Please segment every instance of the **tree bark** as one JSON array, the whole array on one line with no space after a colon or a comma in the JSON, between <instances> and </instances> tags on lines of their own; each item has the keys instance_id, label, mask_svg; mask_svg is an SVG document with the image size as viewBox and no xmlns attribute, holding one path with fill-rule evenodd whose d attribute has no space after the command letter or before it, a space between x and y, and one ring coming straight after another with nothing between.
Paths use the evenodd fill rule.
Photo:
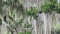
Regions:
<instances>
[{"instance_id":1,"label":"tree bark","mask_svg":"<svg viewBox=\"0 0 60 34\"><path fill-rule=\"evenodd\" d=\"M44 20L44 34L47 34L47 23L46 20L47 22L46 18L47 20L46 15L47 14L43 13L44 17L43 16Z\"/></svg>"},{"instance_id":2,"label":"tree bark","mask_svg":"<svg viewBox=\"0 0 60 34\"><path fill-rule=\"evenodd\" d=\"M33 27L32 34L37 34L37 24L36 20L32 17L32 25Z\"/></svg>"}]
</instances>

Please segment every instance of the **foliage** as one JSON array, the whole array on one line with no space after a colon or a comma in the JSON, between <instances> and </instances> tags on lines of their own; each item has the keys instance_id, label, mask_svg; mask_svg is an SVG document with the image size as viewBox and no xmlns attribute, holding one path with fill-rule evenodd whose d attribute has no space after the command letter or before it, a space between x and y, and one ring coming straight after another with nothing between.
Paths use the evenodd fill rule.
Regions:
<instances>
[{"instance_id":1,"label":"foliage","mask_svg":"<svg viewBox=\"0 0 60 34\"><path fill-rule=\"evenodd\" d=\"M56 30L56 34L60 34L60 28L57 32Z\"/></svg>"},{"instance_id":2,"label":"foliage","mask_svg":"<svg viewBox=\"0 0 60 34\"><path fill-rule=\"evenodd\" d=\"M60 24L58 23L56 23L55 28L55 30L58 30L60 28Z\"/></svg>"},{"instance_id":3,"label":"foliage","mask_svg":"<svg viewBox=\"0 0 60 34\"><path fill-rule=\"evenodd\" d=\"M55 27L56 34L60 34L60 24L58 22Z\"/></svg>"},{"instance_id":4,"label":"foliage","mask_svg":"<svg viewBox=\"0 0 60 34\"><path fill-rule=\"evenodd\" d=\"M57 13L60 13L60 4L58 4L56 8L57 8Z\"/></svg>"},{"instance_id":5,"label":"foliage","mask_svg":"<svg viewBox=\"0 0 60 34\"><path fill-rule=\"evenodd\" d=\"M34 8L36 7L31 7L31 9L26 11L26 15L31 16L32 16L36 19L38 17L38 13L39 13L38 9Z\"/></svg>"},{"instance_id":6,"label":"foliage","mask_svg":"<svg viewBox=\"0 0 60 34\"><path fill-rule=\"evenodd\" d=\"M24 34L24 32L20 32L19 34Z\"/></svg>"},{"instance_id":7,"label":"foliage","mask_svg":"<svg viewBox=\"0 0 60 34\"><path fill-rule=\"evenodd\" d=\"M32 32L31 31L27 31L25 32L21 32L18 34L32 34Z\"/></svg>"},{"instance_id":8,"label":"foliage","mask_svg":"<svg viewBox=\"0 0 60 34\"><path fill-rule=\"evenodd\" d=\"M48 1L41 5L41 11L47 13L52 13L52 11L54 11L59 12L60 10L60 8L58 8L59 6L59 2L58 4L56 0L51 0L49 1Z\"/></svg>"},{"instance_id":9,"label":"foliage","mask_svg":"<svg viewBox=\"0 0 60 34\"><path fill-rule=\"evenodd\" d=\"M27 30L26 34L32 34L32 32L28 31Z\"/></svg>"},{"instance_id":10,"label":"foliage","mask_svg":"<svg viewBox=\"0 0 60 34\"><path fill-rule=\"evenodd\" d=\"M25 28L28 28L32 26L31 24L27 23L25 24Z\"/></svg>"},{"instance_id":11,"label":"foliage","mask_svg":"<svg viewBox=\"0 0 60 34\"><path fill-rule=\"evenodd\" d=\"M19 23L20 26L22 26L23 20L23 18L21 18L18 23Z\"/></svg>"},{"instance_id":12,"label":"foliage","mask_svg":"<svg viewBox=\"0 0 60 34\"><path fill-rule=\"evenodd\" d=\"M9 34L9 32L6 33Z\"/></svg>"},{"instance_id":13,"label":"foliage","mask_svg":"<svg viewBox=\"0 0 60 34\"><path fill-rule=\"evenodd\" d=\"M27 10L27 15L32 15L30 16L35 15L39 12L38 11L36 8L33 7L32 6L30 10Z\"/></svg>"}]
</instances>

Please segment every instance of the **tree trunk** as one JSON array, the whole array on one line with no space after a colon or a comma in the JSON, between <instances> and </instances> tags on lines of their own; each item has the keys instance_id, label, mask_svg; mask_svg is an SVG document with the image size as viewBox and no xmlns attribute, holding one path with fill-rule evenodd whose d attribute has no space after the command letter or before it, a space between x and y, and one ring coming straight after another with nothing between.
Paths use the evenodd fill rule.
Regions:
<instances>
[{"instance_id":1,"label":"tree trunk","mask_svg":"<svg viewBox=\"0 0 60 34\"><path fill-rule=\"evenodd\" d=\"M51 34L51 15L49 14L47 14L47 34Z\"/></svg>"},{"instance_id":2,"label":"tree trunk","mask_svg":"<svg viewBox=\"0 0 60 34\"><path fill-rule=\"evenodd\" d=\"M46 21L47 17L46 19L46 15L47 14L43 13L44 17L43 16L44 20L44 34L47 34L47 19Z\"/></svg>"},{"instance_id":3,"label":"tree trunk","mask_svg":"<svg viewBox=\"0 0 60 34\"><path fill-rule=\"evenodd\" d=\"M37 34L37 25L35 24L37 24L35 19L32 17L32 25L33 27L32 34Z\"/></svg>"},{"instance_id":4,"label":"tree trunk","mask_svg":"<svg viewBox=\"0 0 60 34\"><path fill-rule=\"evenodd\" d=\"M4 19L2 19L1 31L1 34L7 34L7 24L4 24L6 23L2 20Z\"/></svg>"},{"instance_id":5,"label":"tree trunk","mask_svg":"<svg viewBox=\"0 0 60 34\"><path fill-rule=\"evenodd\" d=\"M56 34L55 30L54 26L55 28L56 20L55 14L56 13L52 14L52 25L53 33Z\"/></svg>"},{"instance_id":6,"label":"tree trunk","mask_svg":"<svg viewBox=\"0 0 60 34\"><path fill-rule=\"evenodd\" d=\"M37 25L38 29L38 34L42 34L43 32L42 33L43 28L42 30L43 26L43 14L39 14L38 18L37 22L38 21L37 23L38 27Z\"/></svg>"}]
</instances>

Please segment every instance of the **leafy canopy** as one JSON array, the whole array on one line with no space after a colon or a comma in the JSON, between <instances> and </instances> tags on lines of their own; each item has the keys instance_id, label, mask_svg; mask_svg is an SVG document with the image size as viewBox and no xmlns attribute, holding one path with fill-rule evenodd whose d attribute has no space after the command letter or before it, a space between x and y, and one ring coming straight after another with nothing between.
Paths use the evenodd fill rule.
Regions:
<instances>
[{"instance_id":1,"label":"leafy canopy","mask_svg":"<svg viewBox=\"0 0 60 34\"><path fill-rule=\"evenodd\" d=\"M31 16L32 16L36 19L38 17L38 13L39 13L38 9L34 8L36 7L31 7L31 9L26 11L26 15Z\"/></svg>"},{"instance_id":2,"label":"leafy canopy","mask_svg":"<svg viewBox=\"0 0 60 34\"><path fill-rule=\"evenodd\" d=\"M41 5L41 11L47 13L52 13L53 11L60 12L60 7L59 9L60 5L59 7L60 4L56 2L58 1L56 0L49 0L51 1L46 1L45 3Z\"/></svg>"}]
</instances>

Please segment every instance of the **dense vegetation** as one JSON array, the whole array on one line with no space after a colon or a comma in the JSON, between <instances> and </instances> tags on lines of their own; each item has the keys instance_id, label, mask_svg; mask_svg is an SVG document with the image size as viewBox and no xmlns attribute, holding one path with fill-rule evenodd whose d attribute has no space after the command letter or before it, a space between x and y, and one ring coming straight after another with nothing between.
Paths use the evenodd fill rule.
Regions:
<instances>
[{"instance_id":1,"label":"dense vegetation","mask_svg":"<svg viewBox=\"0 0 60 34\"><path fill-rule=\"evenodd\" d=\"M41 7L39 9L35 7L33 7L31 6L31 8L29 10L26 8L26 10L23 5L23 0L0 0L0 6L1 8L0 8L0 26L3 25L3 22L4 22L5 25L5 23L8 33L7 34L9 34L9 32L11 32L11 34L17 33L16 34L31 34L34 33L32 31L34 26L38 26L36 27L39 32L41 30L38 28L37 27L40 27L41 26L43 28L43 26L41 26L40 24L42 24L43 25L44 22L46 21L43 22L41 18L39 18L39 19L41 19L40 21L42 21L42 23L39 22L38 24L38 22L39 20L38 20L39 14L41 14L44 13L45 15L42 15L43 16L47 15L48 16L52 15L53 19L55 19L54 17L55 17L55 13L60 13L60 3L57 2L57 0L50 0L50 1L45 1L44 4L41 4ZM56 24L56 26L54 26L54 22L53 25L54 27L53 28L57 28L55 29L56 34L60 34L60 29L59 28L60 25L59 24L58 25ZM28 17L30 17L30 23L29 23ZM36 20L36 23L32 21ZM22 32L19 32L20 29ZM47 14L49 13L50 15ZM48 18L46 18L47 20ZM2 22L2 21L4 21ZM35 25L33 26L33 25ZM42 17L43 18L43 17ZM44 18L45 18L45 17ZM33 23L33 24L32 23ZM45 24L44 24L45 25ZM39 25L40 25L40 26ZM30 29L31 28L31 29ZM39 30L38 30L39 29ZM44 31L45 32L45 31ZM52 31L51 32L52 32Z\"/></svg>"}]
</instances>

